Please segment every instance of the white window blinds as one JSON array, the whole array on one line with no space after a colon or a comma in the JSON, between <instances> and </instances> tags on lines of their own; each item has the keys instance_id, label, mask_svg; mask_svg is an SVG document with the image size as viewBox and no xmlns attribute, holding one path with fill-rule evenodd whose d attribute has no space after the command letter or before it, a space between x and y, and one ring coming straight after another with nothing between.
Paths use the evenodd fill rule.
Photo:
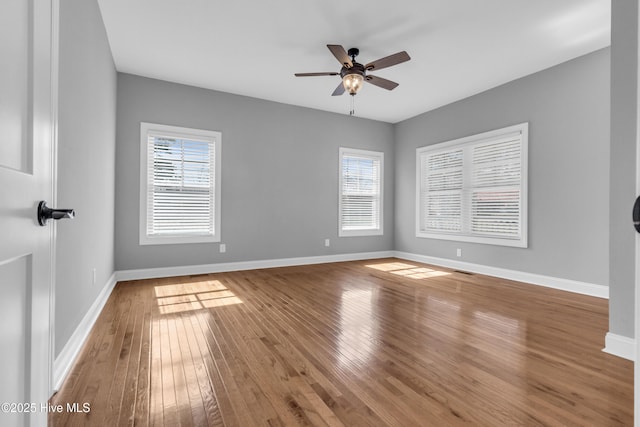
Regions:
<instances>
[{"instance_id":1,"label":"white window blinds","mask_svg":"<svg viewBox=\"0 0 640 427\"><path fill-rule=\"evenodd\" d=\"M340 148L340 187L339 210L339 236L375 235L382 234L382 181L383 153L370 151Z\"/></svg>"},{"instance_id":2,"label":"white window blinds","mask_svg":"<svg viewBox=\"0 0 640 427\"><path fill-rule=\"evenodd\" d=\"M462 139L420 148L417 152L418 186L417 197L417 236L513 246L526 247L527 234L526 195L526 161L528 128L527 123Z\"/></svg>"},{"instance_id":3,"label":"white window blinds","mask_svg":"<svg viewBox=\"0 0 640 427\"><path fill-rule=\"evenodd\" d=\"M421 160L423 173L421 183L421 202L425 217L423 229L425 230L458 232L462 230L462 207L463 173L462 150L457 149L423 156Z\"/></svg>"},{"instance_id":4,"label":"white window blinds","mask_svg":"<svg viewBox=\"0 0 640 427\"><path fill-rule=\"evenodd\" d=\"M475 234L510 239L518 239L520 234L520 220L522 211L521 198L521 140L521 135L514 135L503 140L481 144L472 148L472 161L473 169L472 173L471 218L471 232Z\"/></svg>"},{"instance_id":5,"label":"white window blinds","mask_svg":"<svg viewBox=\"0 0 640 427\"><path fill-rule=\"evenodd\" d=\"M144 200L143 223L141 227L141 243L147 244L219 241L219 156L220 136L218 132L204 131L143 123L141 137L144 142L144 188L141 194Z\"/></svg>"}]
</instances>

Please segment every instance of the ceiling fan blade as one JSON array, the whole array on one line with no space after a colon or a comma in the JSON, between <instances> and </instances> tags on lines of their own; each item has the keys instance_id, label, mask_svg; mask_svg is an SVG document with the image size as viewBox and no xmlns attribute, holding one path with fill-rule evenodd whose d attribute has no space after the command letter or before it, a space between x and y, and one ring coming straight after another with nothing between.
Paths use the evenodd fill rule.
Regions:
<instances>
[{"instance_id":1,"label":"ceiling fan blade","mask_svg":"<svg viewBox=\"0 0 640 427\"><path fill-rule=\"evenodd\" d=\"M349 68L353 66L352 62L344 48L340 45L327 45L328 48L336 58L344 67Z\"/></svg>"},{"instance_id":2,"label":"ceiling fan blade","mask_svg":"<svg viewBox=\"0 0 640 427\"><path fill-rule=\"evenodd\" d=\"M341 82L336 88L332 94L332 96L338 96L342 95L345 91L345 89L343 83Z\"/></svg>"},{"instance_id":3,"label":"ceiling fan blade","mask_svg":"<svg viewBox=\"0 0 640 427\"><path fill-rule=\"evenodd\" d=\"M312 73L295 73L295 76L298 77L319 76L331 76L338 75L341 73L335 72L314 72Z\"/></svg>"},{"instance_id":4,"label":"ceiling fan blade","mask_svg":"<svg viewBox=\"0 0 640 427\"><path fill-rule=\"evenodd\" d=\"M399 84L395 82L382 78L370 75L365 76L365 80L372 84L377 86L388 90L392 90L398 86Z\"/></svg>"},{"instance_id":5,"label":"ceiling fan blade","mask_svg":"<svg viewBox=\"0 0 640 427\"><path fill-rule=\"evenodd\" d=\"M377 70L399 64L407 61L411 59L405 50L391 55L366 64L365 69L368 70Z\"/></svg>"}]
</instances>

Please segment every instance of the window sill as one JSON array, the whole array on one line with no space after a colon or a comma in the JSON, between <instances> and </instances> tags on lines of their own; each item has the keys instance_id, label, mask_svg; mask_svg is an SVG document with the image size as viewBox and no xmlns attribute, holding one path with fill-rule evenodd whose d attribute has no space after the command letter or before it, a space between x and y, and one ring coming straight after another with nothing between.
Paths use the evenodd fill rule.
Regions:
<instances>
[{"instance_id":1,"label":"window sill","mask_svg":"<svg viewBox=\"0 0 640 427\"><path fill-rule=\"evenodd\" d=\"M216 243L220 242L220 236L156 236L152 237L144 235L146 236L140 236L139 243L141 246L148 245L182 244L209 243Z\"/></svg>"},{"instance_id":2,"label":"window sill","mask_svg":"<svg viewBox=\"0 0 640 427\"><path fill-rule=\"evenodd\" d=\"M374 236L379 236L383 235L383 230L379 229L367 229L363 230L340 230L338 236L341 237L353 237Z\"/></svg>"}]
</instances>

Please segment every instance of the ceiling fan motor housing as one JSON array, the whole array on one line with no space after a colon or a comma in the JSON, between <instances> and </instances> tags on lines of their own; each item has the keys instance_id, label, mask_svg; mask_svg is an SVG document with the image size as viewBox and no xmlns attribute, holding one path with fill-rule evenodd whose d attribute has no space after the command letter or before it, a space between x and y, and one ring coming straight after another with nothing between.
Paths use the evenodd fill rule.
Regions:
<instances>
[{"instance_id":1,"label":"ceiling fan motor housing","mask_svg":"<svg viewBox=\"0 0 640 427\"><path fill-rule=\"evenodd\" d=\"M342 67L340 74L341 78L344 78L345 75L352 74L358 74L363 76L364 78L365 73L365 69L364 65L361 64L356 62L353 62L351 67L350 68Z\"/></svg>"}]
</instances>

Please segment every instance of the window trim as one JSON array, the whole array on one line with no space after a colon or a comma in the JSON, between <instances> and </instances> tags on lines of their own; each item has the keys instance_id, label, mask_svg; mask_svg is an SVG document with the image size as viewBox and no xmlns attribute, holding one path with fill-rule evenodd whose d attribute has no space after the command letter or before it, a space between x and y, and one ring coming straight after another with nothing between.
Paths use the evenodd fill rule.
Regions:
<instances>
[{"instance_id":1,"label":"window trim","mask_svg":"<svg viewBox=\"0 0 640 427\"><path fill-rule=\"evenodd\" d=\"M383 214L384 210L383 190L384 186L384 152L340 147L339 150L339 162L338 173L339 177L338 194L338 237L379 236L384 234L384 218ZM380 164L378 188L379 202L378 210L379 220L379 226L375 228L355 230L343 230L342 217L342 208L343 168L343 159L345 155L375 160L378 160Z\"/></svg>"},{"instance_id":2,"label":"window trim","mask_svg":"<svg viewBox=\"0 0 640 427\"><path fill-rule=\"evenodd\" d=\"M515 125L453 140L416 148L416 182L415 227L416 237L496 245L503 246L524 248L528 247L528 122ZM458 234L442 232L426 232L421 230L421 183L422 179L421 158L422 153L450 150L459 147L467 147L509 136L514 134L520 134L521 142L520 197L520 231L518 239L513 239L497 237L477 236L469 234ZM462 210L471 208L464 206L464 197ZM470 168L463 165L463 171Z\"/></svg>"},{"instance_id":3,"label":"window trim","mask_svg":"<svg viewBox=\"0 0 640 427\"><path fill-rule=\"evenodd\" d=\"M221 241L220 233L221 227L221 164L222 132L150 123L140 121L140 169L139 218L139 245L148 245L203 243L213 243ZM159 133L163 135L184 138L191 138L201 140L212 141L214 148L214 172L213 176L214 206L213 218L214 222L213 235L191 235L151 236L147 234L147 212L149 208L147 196L148 190L148 137L150 133Z\"/></svg>"}]
</instances>

